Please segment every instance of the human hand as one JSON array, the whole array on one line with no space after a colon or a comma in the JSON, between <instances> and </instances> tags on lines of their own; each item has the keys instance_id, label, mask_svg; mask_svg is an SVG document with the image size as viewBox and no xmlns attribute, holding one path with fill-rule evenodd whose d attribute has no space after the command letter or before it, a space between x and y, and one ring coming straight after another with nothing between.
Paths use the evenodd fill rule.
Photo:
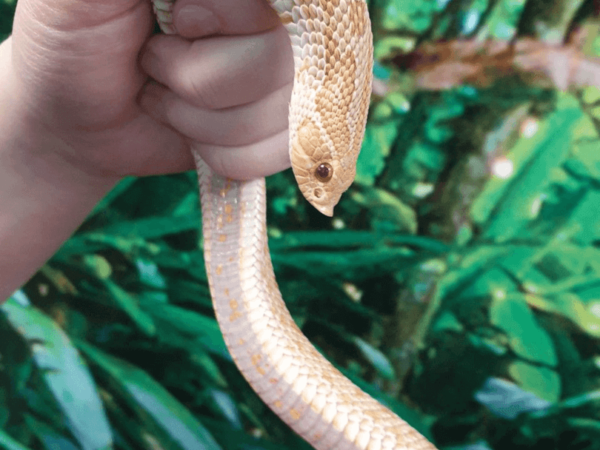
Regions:
<instances>
[{"instance_id":1,"label":"human hand","mask_svg":"<svg viewBox=\"0 0 600 450\"><path fill-rule=\"evenodd\" d=\"M214 37L189 41L179 37L156 36L151 39L142 58L143 68L164 87L151 82L143 88L148 79L137 63L138 54L151 32L154 22L149 0L66 1L22 0L18 5L12 40L12 66L11 89L18 97L19 112L62 143L52 157L94 177L117 179L125 175L145 175L188 170L194 166L189 150L192 145L219 173L238 178L249 178L268 174L287 167L287 107L292 77L292 60L286 36L275 15L263 0L241 3L236 0L179 0L175 12L175 25L184 37L194 39L219 33ZM189 8L200 5L213 12L214 20L194 21ZM34 156L49 157L45 149Z\"/></svg>"},{"instance_id":2,"label":"human hand","mask_svg":"<svg viewBox=\"0 0 600 450\"><path fill-rule=\"evenodd\" d=\"M139 54L155 23L149 0L19 0L12 36L0 46L0 158L0 303L50 257L84 219L96 203L123 175L146 175L181 171L194 168L190 147L197 149L220 174L242 178L262 176L287 167L287 108L293 75L291 49L277 18L264 0L179 0L174 23L190 41L171 36L153 36L143 56L144 68L163 85L146 85L149 78L139 65ZM196 4L205 6L214 12L215 21L202 23L192 20L184 7ZM191 40L218 32L218 36Z\"/></svg>"},{"instance_id":3,"label":"human hand","mask_svg":"<svg viewBox=\"0 0 600 450\"><path fill-rule=\"evenodd\" d=\"M151 116L186 136L186 142L218 173L240 179L245 179L268 175L289 167L287 118L293 80L293 62L289 39L276 14L264 0L241 2L237 0L178 0L173 11L173 21L178 33L183 37L159 35L152 38L142 54L142 67L159 83L147 83L141 98L141 104Z\"/></svg>"}]
</instances>

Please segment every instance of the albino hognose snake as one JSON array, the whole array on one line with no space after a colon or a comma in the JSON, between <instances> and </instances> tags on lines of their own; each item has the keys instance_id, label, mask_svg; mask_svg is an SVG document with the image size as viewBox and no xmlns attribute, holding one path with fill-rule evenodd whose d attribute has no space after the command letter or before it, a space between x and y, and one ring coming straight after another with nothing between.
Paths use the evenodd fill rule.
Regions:
<instances>
[{"instance_id":1,"label":"albino hognose snake","mask_svg":"<svg viewBox=\"0 0 600 450\"><path fill-rule=\"evenodd\" d=\"M405 422L355 386L318 353L295 324L284 304L275 279L267 245L264 179L242 182L225 179L213 173L197 155L197 169L200 181L206 267L215 311L228 348L239 369L264 402L292 428L318 450L334 449L345 450L369 449L426 450L436 448ZM294 174L304 196L321 212L330 216L341 195L353 181L356 162L364 133L372 80L372 37L366 0L268 0L289 32L294 54L296 74L289 111L290 153ZM152 0L162 31L176 34L171 16L174 0Z\"/></svg>"}]
</instances>

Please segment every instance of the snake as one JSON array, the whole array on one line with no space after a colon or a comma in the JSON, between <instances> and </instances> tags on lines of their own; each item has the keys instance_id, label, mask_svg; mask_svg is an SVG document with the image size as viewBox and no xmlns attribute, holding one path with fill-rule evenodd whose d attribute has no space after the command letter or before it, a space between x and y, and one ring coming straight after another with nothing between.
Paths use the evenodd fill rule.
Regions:
<instances>
[{"instance_id":1,"label":"snake","mask_svg":"<svg viewBox=\"0 0 600 450\"><path fill-rule=\"evenodd\" d=\"M285 305L276 281L268 248L265 179L238 181L215 174L196 153L194 157L199 178L205 265L215 314L232 359L252 388L281 419L317 450L436 450L434 446L410 425L355 385L320 354L297 326ZM373 39L366 0L266 0L277 13L288 32L293 50L295 71L293 88L289 108L289 147L293 173L302 194L321 213L332 217L334 207L354 180L357 160L365 130L371 92L373 61ZM173 22L174 0L151 0L161 29L165 34L178 34Z\"/></svg>"}]
</instances>

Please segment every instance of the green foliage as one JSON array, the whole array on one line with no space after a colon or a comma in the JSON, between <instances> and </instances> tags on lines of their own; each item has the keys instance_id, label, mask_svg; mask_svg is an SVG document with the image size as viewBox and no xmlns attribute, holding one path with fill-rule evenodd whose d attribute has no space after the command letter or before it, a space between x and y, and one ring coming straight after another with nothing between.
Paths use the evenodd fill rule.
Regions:
<instances>
[{"instance_id":1,"label":"green foliage","mask_svg":"<svg viewBox=\"0 0 600 450\"><path fill-rule=\"evenodd\" d=\"M543 41L560 42L570 29L593 25L594 1L488 0L370 0L375 35L376 85L386 87L374 96L356 182L337 207L335 219L324 218L305 204L288 172L268 178L270 247L280 288L295 319L313 343L351 379L443 446L459 449L600 449L600 91L593 87L565 92L528 85L526 80L505 79L484 90L465 85L441 92L411 92L411 72L401 72L390 61L425 41L477 38L513 39L528 33ZM0 449L68 449L309 449L259 401L233 365L213 315L201 251L197 186L194 173L122 181L95 209L78 231L42 269L0 309ZM9 34L13 2L4 2L0 32ZM588 51L600 55L600 39L589 33Z\"/></svg>"}]
</instances>

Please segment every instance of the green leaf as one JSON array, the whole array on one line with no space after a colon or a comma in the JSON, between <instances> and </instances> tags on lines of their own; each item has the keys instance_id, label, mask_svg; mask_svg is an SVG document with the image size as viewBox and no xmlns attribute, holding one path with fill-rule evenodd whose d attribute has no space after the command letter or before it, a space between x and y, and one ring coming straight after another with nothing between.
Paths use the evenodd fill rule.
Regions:
<instances>
[{"instance_id":1,"label":"green leaf","mask_svg":"<svg viewBox=\"0 0 600 450\"><path fill-rule=\"evenodd\" d=\"M575 99L564 96L557 111L539 125L539 129L533 137L522 137L513 148L508 157L514 165L514 172L508 180L500 178L490 180L482 193L472 205L471 214L474 222L481 224L485 227L484 237L498 241L504 241L519 235L527 224L537 217L541 204L541 196L550 179L553 171L561 165L569 152L573 135L573 129L583 116Z\"/></svg>"},{"instance_id":2,"label":"green leaf","mask_svg":"<svg viewBox=\"0 0 600 450\"><path fill-rule=\"evenodd\" d=\"M519 20L526 2L525 0L503 0L496 3L484 26L477 36L478 40L492 39L503 40L509 40L513 38L519 24Z\"/></svg>"},{"instance_id":3,"label":"green leaf","mask_svg":"<svg viewBox=\"0 0 600 450\"><path fill-rule=\"evenodd\" d=\"M527 295L524 297L531 306L546 312L553 313L563 316L569 319L587 333L596 338L600 337L600 315L598 303L591 303L586 305L578 296L572 293L562 293L544 297L533 295Z\"/></svg>"},{"instance_id":4,"label":"green leaf","mask_svg":"<svg viewBox=\"0 0 600 450\"><path fill-rule=\"evenodd\" d=\"M352 340L358 348L365 359L367 359L377 371L381 377L390 380L394 379L395 373L393 367L385 354L364 340L354 336Z\"/></svg>"},{"instance_id":5,"label":"green leaf","mask_svg":"<svg viewBox=\"0 0 600 450\"><path fill-rule=\"evenodd\" d=\"M600 239L600 224L598 206L600 203L600 191L592 189L588 189L582 200L580 200L573 211L569 215L565 228L576 227L577 231L575 239L583 245L589 245L594 241Z\"/></svg>"},{"instance_id":6,"label":"green leaf","mask_svg":"<svg viewBox=\"0 0 600 450\"><path fill-rule=\"evenodd\" d=\"M111 297L124 312L131 318L133 322L141 332L148 336L153 336L156 332L156 327L152 318L140 308L138 300L118 285L111 280L104 280L103 282Z\"/></svg>"},{"instance_id":7,"label":"green leaf","mask_svg":"<svg viewBox=\"0 0 600 450\"><path fill-rule=\"evenodd\" d=\"M447 244L431 238L398 233L381 233L369 231L355 230L315 231L306 231L288 232L277 238L271 238L268 243L272 252L283 252L288 250L320 247L324 249L333 249L338 251L346 247L368 248L380 246L413 246L425 251L436 253L447 253L450 248Z\"/></svg>"},{"instance_id":8,"label":"green leaf","mask_svg":"<svg viewBox=\"0 0 600 450\"><path fill-rule=\"evenodd\" d=\"M25 417L25 421L30 429L38 438L42 443L46 450L53 450L57 449L64 450L78 450L78 447L68 438L58 433L50 426L39 420L36 420L33 416L27 415Z\"/></svg>"},{"instance_id":9,"label":"green leaf","mask_svg":"<svg viewBox=\"0 0 600 450\"><path fill-rule=\"evenodd\" d=\"M160 324L168 325L180 333L188 335L210 352L218 355L227 360L231 360L231 357L227 349L217 322L214 318L204 316L195 312L187 310L173 305L157 303L149 303L145 305L149 314L153 315L155 321Z\"/></svg>"},{"instance_id":10,"label":"green leaf","mask_svg":"<svg viewBox=\"0 0 600 450\"><path fill-rule=\"evenodd\" d=\"M501 268L493 267L486 271L476 278L473 282L462 294L462 296L481 297L485 297L490 295L503 297L509 292L514 292L517 288L514 280L503 270Z\"/></svg>"},{"instance_id":11,"label":"green leaf","mask_svg":"<svg viewBox=\"0 0 600 450\"><path fill-rule=\"evenodd\" d=\"M179 233L185 231L196 230L200 227L201 221L199 212L195 210L195 214L189 214L179 217L175 221L172 216L160 217L141 218L133 221L122 221L109 226L102 229L102 233L123 237L133 237L147 239L155 239L167 235Z\"/></svg>"},{"instance_id":12,"label":"green leaf","mask_svg":"<svg viewBox=\"0 0 600 450\"><path fill-rule=\"evenodd\" d=\"M600 389L595 391L587 392L584 394L579 395L564 400L560 403L560 407L563 408L576 409L594 402L600 401Z\"/></svg>"},{"instance_id":13,"label":"green leaf","mask_svg":"<svg viewBox=\"0 0 600 450\"><path fill-rule=\"evenodd\" d=\"M377 60L382 60L396 54L411 51L415 45L415 40L407 37L389 36L377 41L374 47L374 55Z\"/></svg>"},{"instance_id":14,"label":"green leaf","mask_svg":"<svg viewBox=\"0 0 600 450\"><path fill-rule=\"evenodd\" d=\"M32 306L24 306L11 298L1 307L11 324L22 336L29 343L34 360L43 374L43 377L68 421L70 430L84 450L108 449L112 447L112 434L101 402L96 391L95 384L79 354L67 336L53 320Z\"/></svg>"},{"instance_id":15,"label":"green leaf","mask_svg":"<svg viewBox=\"0 0 600 450\"><path fill-rule=\"evenodd\" d=\"M390 149L397 132L397 120L388 120L382 124L372 125L367 127L357 165L356 172L355 182L360 184L372 186L376 178L385 167L385 159L389 154ZM381 106L379 110L384 109Z\"/></svg>"},{"instance_id":16,"label":"green leaf","mask_svg":"<svg viewBox=\"0 0 600 450\"><path fill-rule=\"evenodd\" d=\"M534 394L542 399L555 403L559 400L561 391L561 385L560 378L556 372L550 369L542 367L538 367L521 361L515 361L509 365L509 373L521 388Z\"/></svg>"},{"instance_id":17,"label":"green leaf","mask_svg":"<svg viewBox=\"0 0 600 450\"><path fill-rule=\"evenodd\" d=\"M136 409L140 409L147 413L170 439L178 444L179 448L186 450L220 450L220 447L211 435L204 427L187 409L144 371L126 362L111 356L90 345L79 341L77 345L90 360L111 377L114 382L119 385L129 404Z\"/></svg>"},{"instance_id":18,"label":"green leaf","mask_svg":"<svg viewBox=\"0 0 600 450\"><path fill-rule=\"evenodd\" d=\"M272 254L273 263L277 266L286 267L295 267L319 278L329 277L333 280L348 278L358 280L369 278L376 274L381 275L394 272L407 267L406 261L414 254L411 250L399 248L377 248L379 249L349 251L345 252L303 251Z\"/></svg>"},{"instance_id":19,"label":"green leaf","mask_svg":"<svg viewBox=\"0 0 600 450\"><path fill-rule=\"evenodd\" d=\"M24 446L14 439L4 431L0 429L0 447L4 450L32 450L25 446Z\"/></svg>"},{"instance_id":20,"label":"green leaf","mask_svg":"<svg viewBox=\"0 0 600 450\"><path fill-rule=\"evenodd\" d=\"M124 177L103 199L99 201L92 212L91 211L90 217L100 213L105 212L109 205L116 199L123 194L136 182L137 178L135 177Z\"/></svg>"},{"instance_id":21,"label":"green leaf","mask_svg":"<svg viewBox=\"0 0 600 450\"><path fill-rule=\"evenodd\" d=\"M432 333L435 333L443 331L450 331L459 333L464 331L464 326L457 318L454 314L448 311L443 311L436 319L430 329L431 329Z\"/></svg>"},{"instance_id":22,"label":"green leaf","mask_svg":"<svg viewBox=\"0 0 600 450\"><path fill-rule=\"evenodd\" d=\"M491 323L504 331L509 339L509 346L518 356L526 360L543 364L554 367L557 363L557 358L553 343L548 334L537 322L523 295L516 293L510 293L505 297L494 297L489 311Z\"/></svg>"},{"instance_id":23,"label":"green leaf","mask_svg":"<svg viewBox=\"0 0 600 450\"><path fill-rule=\"evenodd\" d=\"M551 405L546 399L541 399L533 393L528 391L517 385L504 379L490 377L485 382L481 389L475 394L475 398L478 402L483 404L495 415L502 418L512 420L516 418L521 414L535 412L538 414L543 414L547 412Z\"/></svg>"}]
</instances>

